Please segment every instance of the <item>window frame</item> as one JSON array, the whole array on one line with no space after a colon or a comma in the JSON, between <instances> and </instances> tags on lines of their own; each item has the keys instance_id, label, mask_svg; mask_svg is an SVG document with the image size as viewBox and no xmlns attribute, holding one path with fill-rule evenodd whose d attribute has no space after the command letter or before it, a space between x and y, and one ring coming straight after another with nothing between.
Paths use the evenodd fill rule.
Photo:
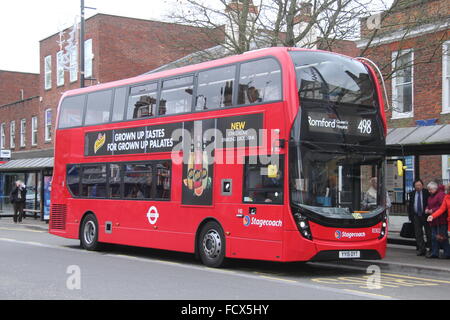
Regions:
<instances>
[{"instance_id":1,"label":"window frame","mask_svg":"<svg viewBox=\"0 0 450 320\"><path fill-rule=\"evenodd\" d=\"M26 120L25 118L20 120L20 147L22 148L26 147Z\"/></svg>"},{"instance_id":2,"label":"window frame","mask_svg":"<svg viewBox=\"0 0 450 320\"><path fill-rule=\"evenodd\" d=\"M11 149L15 149L16 145L15 142L16 136L15 132L16 128L15 120L12 120L10 123L10 147Z\"/></svg>"},{"instance_id":3,"label":"window frame","mask_svg":"<svg viewBox=\"0 0 450 320\"><path fill-rule=\"evenodd\" d=\"M51 132L52 128L52 117L53 113L51 108L47 108L44 112L44 138L45 142L49 142L52 140L52 136ZM50 116L48 114L50 111Z\"/></svg>"},{"instance_id":4,"label":"window frame","mask_svg":"<svg viewBox=\"0 0 450 320\"><path fill-rule=\"evenodd\" d=\"M32 116L31 121L31 144L32 146L36 146L38 142L38 117L36 116Z\"/></svg>"},{"instance_id":5,"label":"window frame","mask_svg":"<svg viewBox=\"0 0 450 320\"><path fill-rule=\"evenodd\" d=\"M56 74L57 80L57 84L56 82L57 87L64 86L65 80L65 71L63 61L64 52L65 51L61 50L59 51L58 51L56 56L57 66Z\"/></svg>"},{"instance_id":6,"label":"window frame","mask_svg":"<svg viewBox=\"0 0 450 320\"><path fill-rule=\"evenodd\" d=\"M396 71L392 73L392 119L397 119L410 118L414 117L414 99L415 101L414 92L414 48L396 51L392 53L392 69ZM406 54L410 54L410 66L406 66L411 68L411 82L404 82L400 84L397 81L397 74L399 70L396 69L396 67L399 56L405 55ZM404 112L395 111L399 109L397 90L397 87L408 85L411 84L411 111Z\"/></svg>"},{"instance_id":7,"label":"window frame","mask_svg":"<svg viewBox=\"0 0 450 320\"><path fill-rule=\"evenodd\" d=\"M44 59L44 89L46 90L50 90L52 87L52 57L51 55L47 55Z\"/></svg>"},{"instance_id":8,"label":"window frame","mask_svg":"<svg viewBox=\"0 0 450 320\"><path fill-rule=\"evenodd\" d=\"M84 45L85 49L84 56L84 69L85 75L84 73L85 78L89 78L92 77L94 72L93 67L94 54L93 53L93 42L92 38L84 40Z\"/></svg>"},{"instance_id":9,"label":"window frame","mask_svg":"<svg viewBox=\"0 0 450 320\"><path fill-rule=\"evenodd\" d=\"M450 113L450 40L443 43L442 56L442 110L441 114L446 114Z\"/></svg>"},{"instance_id":10,"label":"window frame","mask_svg":"<svg viewBox=\"0 0 450 320\"><path fill-rule=\"evenodd\" d=\"M4 122L0 124L0 149L6 149L6 122Z\"/></svg>"}]
</instances>

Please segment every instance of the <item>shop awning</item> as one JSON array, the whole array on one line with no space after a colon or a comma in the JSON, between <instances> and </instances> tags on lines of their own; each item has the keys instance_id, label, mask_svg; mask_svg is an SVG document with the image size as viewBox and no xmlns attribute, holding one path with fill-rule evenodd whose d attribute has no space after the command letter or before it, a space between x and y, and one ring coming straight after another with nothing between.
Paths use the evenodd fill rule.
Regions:
<instances>
[{"instance_id":1,"label":"shop awning","mask_svg":"<svg viewBox=\"0 0 450 320\"><path fill-rule=\"evenodd\" d=\"M387 153L390 156L417 155L437 155L450 154L450 124L443 125L421 126L413 127L393 128L388 130L386 141Z\"/></svg>"},{"instance_id":2,"label":"shop awning","mask_svg":"<svg viewBox=\"0 0 450 320\"><path fill-rule=\"evenodd\" d=\"M5 163L0 165L0 171L20 171L24 170L28 171L33 170L39 170L49 168L53 168L54 157L48 157L46 158L37 158L23 159L11 160Z\"/></svg>"}]
</instances>

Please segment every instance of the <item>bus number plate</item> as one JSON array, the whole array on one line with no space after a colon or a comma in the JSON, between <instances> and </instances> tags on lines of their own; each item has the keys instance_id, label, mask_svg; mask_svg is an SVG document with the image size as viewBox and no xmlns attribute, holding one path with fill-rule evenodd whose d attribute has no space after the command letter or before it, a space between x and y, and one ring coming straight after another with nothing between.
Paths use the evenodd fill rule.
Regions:
<instances>
[{"instance_id":1,"label":"bus number plate","mask_svg":"<svg viewBox=\"0 0 450 320\"><path fill-rule=\"evenodd\" d=\"M360 258L360 251L339 251L339 258Z\"/></svg>"}]
</instances>

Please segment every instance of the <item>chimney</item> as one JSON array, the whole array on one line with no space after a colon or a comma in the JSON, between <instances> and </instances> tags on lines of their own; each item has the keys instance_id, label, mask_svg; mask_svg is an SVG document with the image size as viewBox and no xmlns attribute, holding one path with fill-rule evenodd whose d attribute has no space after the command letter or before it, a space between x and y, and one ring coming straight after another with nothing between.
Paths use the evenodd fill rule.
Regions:
<instances>
[{"instance_id":1,"label":"chimney","mask_svg":"<svg viewBox=\"0 0 450 320\"><path fill-rule=\"evenodd\" d=\"M296 36L300 35L311 22L312 20L312 12L313 6L309 1L300 3L299 13L294 19L294 32ZM316 25L313 25L312 27L305 37L299 41L295 46L299 47L314 49L318 48L316 43L319 35L319 31Z\"/></svg>"},{"instance_id":2,"label":"chimney","mask_svg":"<svg viewBox=\"0 0 450 320\"><path fill-rule=\"evenodd\" d=\"M248 7L247 26L247 31L250 31L254 26L257 16L259 12L259 8L253 4L253 0L229 0L226 5L225 12L230 18L227 22L225 27L226 33L228 38L233 39L234 42L239 43L239 25L244 8L245 4L248 3ZM247 36L250 34L248 32Z\"/></svg>"}]
</instances>

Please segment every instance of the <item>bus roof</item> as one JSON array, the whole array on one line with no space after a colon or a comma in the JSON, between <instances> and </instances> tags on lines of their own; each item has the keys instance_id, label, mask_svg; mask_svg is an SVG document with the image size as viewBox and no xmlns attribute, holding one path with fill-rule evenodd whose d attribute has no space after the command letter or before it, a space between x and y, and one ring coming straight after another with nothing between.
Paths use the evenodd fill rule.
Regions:
<instances>
[{"instance_id":1,"label":"bus roof","mask_svg":"<svg viewBox=\"0 0 450 320\"><path fill-rule=\"evenodd\" d=\"M64 92L63 97L96 91L111 88L149 81L168 77L172 77L181 74L192 73L198 70L211 68L223 65L231 64L253 59L261 58L267 56L274 56L280 58L287 55L288 51L324 51L320 50L316 50L299 48L277 47L269 47L271 48L266 48L249 51L242 54L230 56L205 62L200 63L154 73L140 75L138 76L96 85L83 88L72 89Z\"/></svg>"}]
</instances>

